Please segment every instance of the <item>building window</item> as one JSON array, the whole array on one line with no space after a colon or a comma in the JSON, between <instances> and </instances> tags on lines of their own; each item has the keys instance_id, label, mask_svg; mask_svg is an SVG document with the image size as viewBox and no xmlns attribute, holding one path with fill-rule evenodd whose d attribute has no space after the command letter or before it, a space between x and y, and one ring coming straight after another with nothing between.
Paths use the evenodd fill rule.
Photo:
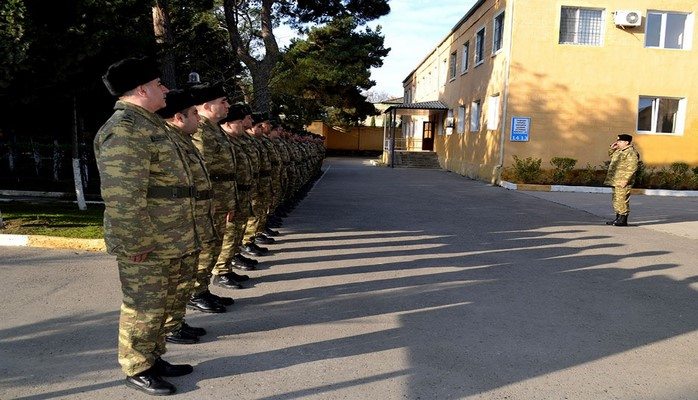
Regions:
<instances>
[{"instance_id":1,"label":"building window","mask_svg":"<svg viewBox=\"0 0 698 400\"><path fill-rule=\"evenodd\" d=\"M490 96L488 100L487 111L487 130L494 130L498 129L499 117L500 99L499 94L495 94L497 95Z\"/></svg>"},{"instance_id":2,"label":"building window","mask_svg":"<svg viewBox=\"0 0 698 400\"><path fill-rule=\"evenodd\" d=\"M447 76L448 70L447 71L448 65L448 61L445 57L442 61L442 67L440 77L440 81L442 82L442 86L446 84L447 80Z\"/></svg>"},{"instance_id":3,"label":"building window","mask_svg":"<svg viewBox=\"0 0 698 400\"><path fill-rule=\"evenodd\" d=\"M455 79L457 66L456 67L457 56L457 52L453 52L450 56L449 63L449 79L451 80Z\"/></svg>"},{"instance_id":4,"label":"building window","mask_svg":"<svg viewBox=\"0 0 698 400\"><path fill-rule=\"evenodd\" d=\"M573 44L578 45L601 46L602 42L604 21L604 15L603 10L566 7L562 7L561 12L561 16L559 40L559 44Z\"/></svg>"},{"instance_id":5,"label":"building window","mask_svg":"<svg viewBox=\"0 0 698 400\"><path fill-rule=\"evenodd\" d=\"M686 110L686 99L678 98L646 97L640 96L638 106L638 116L637 131L648 133L683 134L684 125Z\"/></svg>"},{"instance_id":6,"label":"building window","mask_svg":"<svg viewBox=\"0 0 698 400\"><path fill-rule=\"evenodd\" d=\"M454 117L453 109L449 109L447 115L446 122L445 127L446 125L446 134L450 136L453 132L454 122Z\"/></svg>"},{"instance_id":7,"label":"building window","mask_svg":"<svg viewBox=\"0 0 698 400\"><path fill-rule=\"evenodd\" d=\"M464 73L468 71L469 65L469 59L470 55L469 48L469 42L466 42L462 47L462 58L461 69L461 73Z\"/></svg>"},{"instance_id":8,"label":"building window","mask_svg":"<svg viewBox=\"0 0 698 400\"><path fill-rule=\"evenodd\" d=\"M485 27L483 27L477 31L475 38L475 66L481 65L484 61L484 54L485 32Z\"/></svg>"},{"instance_id":9,"label":"building window","mask_svg":"<svg viewBox=\"0 0 698 400\"><path fill-rule=\"evenodd\" d=\"M495 17L493 23L493 45L492 54L495 54L502 50L503 45L504 23L504 17L505 15L503 11Z\"/></svg>"},{"instance_id":10,"label":"building window","mask_svg":"<svg viewBox=\"0 0 698 400\"><path fill-rule=\"evenodd\" d=\"M693 19L692 14L663 12L648 12L646 19L645 47L649 47L671 49L682 49L689 50L691 47L691 33L693 30Z\"/></svg>"},{"instance_id":11,"label":"building window","mask_svg":"<svg viewBox=\"0 0 698 400\"><path fill-rule=\"evenodd\" d=\"M465 133L465 106L461 104L458 108L457 127L457 133Z\"/></svg>"},{"instance_id":12,"label":"building window","mask_svg":"<svg viewBox=\"0 0 698 400\"><path fill-rule=\"evenodd\" d=\"M471 108L470 131L472 132L476 132L480 130L480 100L477 100L471 103Z\"/></svg>"}]
</instances>

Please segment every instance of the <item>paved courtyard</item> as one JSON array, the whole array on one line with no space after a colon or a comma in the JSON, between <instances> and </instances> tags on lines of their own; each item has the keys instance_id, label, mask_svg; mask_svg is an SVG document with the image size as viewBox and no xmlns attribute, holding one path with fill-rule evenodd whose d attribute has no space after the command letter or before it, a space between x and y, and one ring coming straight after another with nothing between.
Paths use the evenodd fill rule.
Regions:
<instances>
[{"instance_id":1,"label":"paved courtyard","mask_svg":"<svg viewBox=\"0 0 698 400\"><path fill-rule=\"evenodd\" d=\"M325 173L299 207L285 220L279 243L269 246L274 253L262 258L249 287L242 290L213 289L237 299L226 314L208 315L191 312L187 322L210 331L197 345L168 345L167 361L194 364L194 374L172 379L180 399L579 399L698 399L698 198L632 197L631 228L608 227L603 223L611 214L610 195L511 191L443 171L378 168L360 158L328 158ZM126 388L116 360L117 329L120 294L114 258L104 253L27 247L0 247L0 301L0 399L137 399L150 397Z\"/></svg>"}]
</instances>

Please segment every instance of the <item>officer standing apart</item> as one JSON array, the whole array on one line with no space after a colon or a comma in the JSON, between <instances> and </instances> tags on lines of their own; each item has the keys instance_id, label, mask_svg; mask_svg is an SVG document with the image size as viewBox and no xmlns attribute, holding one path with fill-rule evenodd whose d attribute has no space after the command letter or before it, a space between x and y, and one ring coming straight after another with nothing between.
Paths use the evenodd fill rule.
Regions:
<instances>
[{"instance_id":1,"label":"officer standing apart","mask_svg":"<svg viewBox=\"0 0 698 400\"><path fill-rule=\"evenodd\" d=\"M636 173L638 169L640 158L639 154L632 144L632 136L627 134L622 134L618 136L616 141L610 145L609 154L611 158L606 178L604 184L613 187L613 205L616 215L616 220L606 222L608 225L621 226L627 226L631 189L634 183Z\"/></svg>"},{"instance_id":2,"label":"officer standing apart","mask_svg":"<svg viewBox=\"0 0 698 400\"><path fill-rule=\"evenodd\" d=\"M193 372L190 365L171 365L160 357L165 353L166 319L174 307L178 281L172 277L194 262L199 248L194 220L193 183L185 164L183 155L170 137L163 120L154 113L165 106L168 89L161 84L159 66L150 58L129 58L111 65L103 77L103 82L111 94L119 98L115 106L115 112L99 130L94 141L94 150L101 179L101 194L105 204L104 223L104 235L108 253L116 255L123 296L119 326L118 360L126 377L126 385L152 395L167 395L175 393L176 388L161 377L181 376Z\"/></svg>"}]
</instances>

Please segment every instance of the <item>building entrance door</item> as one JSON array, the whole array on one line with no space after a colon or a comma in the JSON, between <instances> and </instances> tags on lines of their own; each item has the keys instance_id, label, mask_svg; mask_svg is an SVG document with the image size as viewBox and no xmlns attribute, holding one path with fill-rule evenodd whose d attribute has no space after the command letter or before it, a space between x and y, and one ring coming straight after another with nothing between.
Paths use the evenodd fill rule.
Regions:
<instances>
[{"instance_id":1,"label":"building entrance door","mask_svg":"<svg viewBox=\"0 0 698 400\"><path fill-rule=\"evenodd\" d=\"M422 150L433 151L435 122L431 121L424 121L423 124Z\"/></svg>"}]
</instances>

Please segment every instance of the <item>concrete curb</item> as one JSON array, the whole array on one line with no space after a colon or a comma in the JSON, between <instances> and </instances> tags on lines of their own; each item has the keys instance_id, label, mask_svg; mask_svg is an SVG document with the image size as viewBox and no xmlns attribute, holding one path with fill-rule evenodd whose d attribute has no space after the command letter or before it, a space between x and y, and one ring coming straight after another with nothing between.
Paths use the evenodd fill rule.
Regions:
<instances>
[{"instance_id":1,"label":"concrete curb","mask_svg":"<svg viewBox=\"0 0 698 400\"><path fill-rule=\"evenodd\" d=\"M603 193L608 194L612 193L612 188L608 187L567 186L565 185L547 185L525 184L517 184L505 181L501 181L499 186L510 190L533 191L556 192L591 193ZM678 197L698 197L698 191L692 190L684 190L644 189L632 189L631 192L634 195L663 196Z\"/></svg>"},{"instance_id":2,"label":"concrete curb","mask_svg":"<svg viewBox=\"0 0 698 400\"><path fill-rule=\"evenodd\" d=\"M105 252L106 246L103 239L88 239L68 238L39 235L26 235L4 234L0 234L0 246L16 246L50 248L69 249L86 251Z\"/></svg>"}]
</instances>

